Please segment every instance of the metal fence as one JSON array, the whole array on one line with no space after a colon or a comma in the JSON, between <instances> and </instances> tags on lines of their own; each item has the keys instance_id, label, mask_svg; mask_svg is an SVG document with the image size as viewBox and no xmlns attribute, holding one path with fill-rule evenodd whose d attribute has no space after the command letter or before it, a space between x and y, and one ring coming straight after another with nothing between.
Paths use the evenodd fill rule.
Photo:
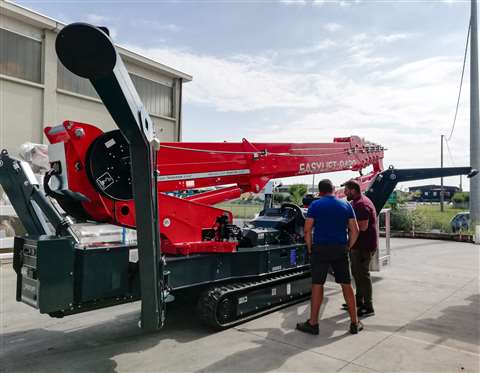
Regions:
<instances>
[{"instance_id":1,"label":"metal fence","mask_svg":"<svg viewBox=\"0 0 480 373\"><path fill-rule=\"evenodd\" d=\"M374 257L372 259L370 266L370 271L380 271L382 268L391 264L391 250L390 239L391 235L390 230L390 217L391 209L382 209L378 220L378 232L382 231L385 233L384 237L379 237L379 246L375 253ZM383 221L383 226L380 226L380 221ZM383 214L382 220L380 218Z\"/></svg>"}]
</instances>

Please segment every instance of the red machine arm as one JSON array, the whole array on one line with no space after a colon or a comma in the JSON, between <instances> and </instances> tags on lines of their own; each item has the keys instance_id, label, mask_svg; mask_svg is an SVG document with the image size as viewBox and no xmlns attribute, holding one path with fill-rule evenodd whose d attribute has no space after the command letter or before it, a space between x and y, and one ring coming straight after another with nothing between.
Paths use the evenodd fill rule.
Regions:
<instances>
[{"instance_id":1,"label":"red machine arm","mask_svg":"<svg viewBox=\"0 0 480 373\"><path fill-rule=\"evenodd\" d=\"M382 171L383 147L363 140L355 136L346 138L336 138L333 143L250 143L244 139L242 143L162 143L158 158L158 164L160 173L159 182L159 190L168 191L233 184L237 184L242 192L259 192L270 179L347 170L357 171L373 164L375 172Z\"/></svg>"},{"instance_id":2,"label":"red machine arm","mask_svg":"<svg viewBox=\"0 0 480 373\"><path fill-rule=\"evenodd\" d=\"M346 138L336 138L333 143L251 143L244 139L241 143L162 143L157 157L159 205L163 252L171 254L212 251L234 251L238 242L224 242L218 232L223 224L231 224L233 216L229 212L209 206L223 201L238 198L243 192L259 192L270 179L347 170L358 171L372 164L374 171L362 178L369 180L382 170L383 147L353 136ZM70 191L83 194L88 200L76 201L91 220L103 221L128 227L135 227L135 217L130 183L128 145L119 131L104 133L94 126L67 121L61 126L45 129L46 137L57 146L63 143L64 156L52 159L53 163L65 161L65 165L56 165L58 176ZM182 199L166 195L165 192L196 188L227 185L231 186Z\"/></svg>"}]
</instances>

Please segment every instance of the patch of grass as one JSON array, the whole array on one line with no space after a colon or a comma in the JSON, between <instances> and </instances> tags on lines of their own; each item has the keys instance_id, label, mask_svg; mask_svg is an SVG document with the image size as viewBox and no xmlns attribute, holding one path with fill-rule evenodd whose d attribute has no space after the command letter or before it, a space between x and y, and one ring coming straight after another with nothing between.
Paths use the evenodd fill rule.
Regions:
<instances>
[{"instance_id":1,"label":"patch of grass","mask_svg":"<svg viewBox=\"0 0 480 373\"><path fill-rule=\"evenodd\" d=\"M412 225L416 226L414 230L423 231L439 230L443 232L451 233L450 221L457 213L466 210L451 207L446 205L443 213L441 212L439 204L419 204L414 211L408 212L401 214L400 211L392 218L397 220L405 215L406 222L398 221L392 221L392 229L395 224L400 226L396 229L403 230L411 230ZM251 219L264 208L262 203L241 203L237 201L235 204L231 202L218 204L214 206L231 212L235 218L246 219Z\"/></svg>"},{"instance_id":2,"label":"patch of grass","mask_svg":"<svg viewBox=\"0 0 480 373\"><path fill-rule=\"evenodd\" d=\"M438 229L444 232L451 232L450 221L456 214L466 210L462 209L454 208L446 205L443 212L440 211L440 207L438 204L432 205L418 205L415 211L419 214L425 219L427 227L431 229Z\"/></svg>"},{"instance_id":3,"label":"patch of grass","mask_svg":"<svg viewBox=\"0 0 480 373\"><path fill-rule=\"evenodd\" d=\"M465 210L463 209L455 208L445 205L444 212L440 212L440 204L418 204L414 210L408 210L401 207L397 210L392 211L392 229L397 230L411 231L412 230L427 232L432 231L439 231L447 233L451 233L452 231L450 224L451 219L458 213Z\"/></svg>"},{"instance_id":4,"label":"patch of grass","mask_svg":"<svg viewBox=\"0 0 480 373\"><path fill-rule=\"evenodd\" d=\"M411 232L413 230L420 232L425 232L438 231L446 233L453 233L450 224L451 219L459 212L465 211L465 209L454 208L447 205L445 205L444 212L440 212L440 204L417 204L416 208L412 210L403 206L399 206L398 208L391 211L391 226L392 230ZM462 232L468 234L472 232Z\"/></svg>"},{"instance_id":5,"label":"patch of grass","mask_svg":"<svg viewBox=\"0 0 480 373\"><path fill-rule=\"evenodd\" d=\"M220 203L222 204L215 205L215 207L226 210L231 212L235 218L248 219L252 218L259 212L263 209L263 204L242 204L238 203L234 204L230 203Z\"/></svg>"}]
</instances>

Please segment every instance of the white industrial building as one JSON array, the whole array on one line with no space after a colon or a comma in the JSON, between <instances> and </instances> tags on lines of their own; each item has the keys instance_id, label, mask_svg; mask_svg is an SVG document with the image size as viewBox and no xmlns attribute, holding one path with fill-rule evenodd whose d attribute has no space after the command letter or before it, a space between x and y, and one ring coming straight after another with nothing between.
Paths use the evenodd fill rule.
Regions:
<instances>
[{"instance_id":1,"label":"white industrial building","mask_svg":"<svg viewBox=\"0 0 480 373\"><path fill-rule=\"evenodd\" d=\"M110 130L116 128L115 124L88 80L76 76L64 68L56 56L55 41L58 32L65 25L57 21L10 2L0 0L0 150L6 148L10 154L16 156L21 144L26 142L41 143L49 143L43 134L43 129L48 126L54 126L68 120L92 124L104 130ZM154 123L157 134L161 141L180 141L182 129L181 124L181 108L182 84L192 80L191 76L118 46L119 52L143 102ZM13 231L21 232L12 207L7 202L0 186L0 256L10 254L2 254L2 250L9 251L13 244Z\"/></svg>"},{"instance_id":2,"label":"white industrial building","mask_svg":"<svg viewBox=\"0 0 480 373\"><path fill-rule=\"evenodd\" d=\"M63 67L56 56L54 44L57 32L65 25L57 21L12 3L0 0L0 149L5 148L14 155L19 146L26 141L38 143L46 142L43 133L43 127L61 124L66 119L96 125L104 130L115 129L113 121L96 94L88 80L75 76ZM191 80L191 76L118 46L120 53L144 104L151 116L161 141L181 141L181 108L182 84Z\"/></svg>"}]
</instances>

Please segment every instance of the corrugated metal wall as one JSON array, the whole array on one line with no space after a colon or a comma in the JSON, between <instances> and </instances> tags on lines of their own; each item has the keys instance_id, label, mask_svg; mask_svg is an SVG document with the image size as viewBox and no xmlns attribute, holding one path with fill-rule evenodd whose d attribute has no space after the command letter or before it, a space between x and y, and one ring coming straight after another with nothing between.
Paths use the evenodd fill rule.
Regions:
<instances>
[{"instance_id":1,"label":"corrugated metal wall","mask_svg":"<svg viewBox=\"0 0 480 373\"><path fill-rule=\"evenodd\" d=\"M55 35L52 31L36 29L32 26L0 14L0 148L5 148L14 155L22 142L44 142L43 127L49 125L56 125L68 119L93 124L105 130L115 129L115 125L88 81L73 75L62 66L53 52L44 48L53 48ZM175 98L179 97L180 84L175 84L175 80L151 69L146 70L130 60L126 64L128 70L132 72L132 79L137 88L146 108L151 114L161 141L176 141L179 133L176 106Z\"/></svg>"}]
</instances>

